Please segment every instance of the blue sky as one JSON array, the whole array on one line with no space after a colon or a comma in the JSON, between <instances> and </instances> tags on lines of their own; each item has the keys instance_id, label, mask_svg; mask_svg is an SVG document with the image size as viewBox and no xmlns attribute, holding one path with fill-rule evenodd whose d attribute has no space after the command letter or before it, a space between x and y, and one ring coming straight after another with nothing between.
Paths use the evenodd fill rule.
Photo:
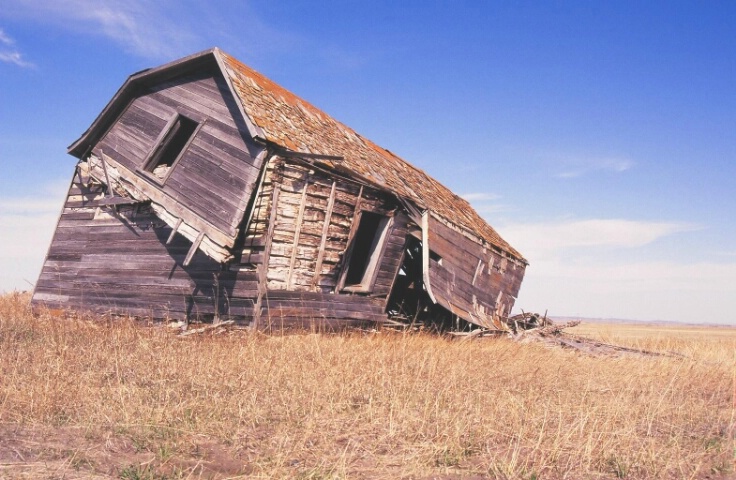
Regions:
<instances>
[{"instance_id":1,"label":"blue sky","mask_svg":"<svg viewBox=\"0 0 736 480\"><path fill-rule=\"evenodd\" d=\"M75 162L65 149L87 128L128 75L216 45L440 180L463 196L531 262L516 307L556 315L703 322L736 323L736 7L734 2L594 2L304 1L36 0L0 0L0 290L29 289L38 274Z\"/></svg>"}]
</instances>

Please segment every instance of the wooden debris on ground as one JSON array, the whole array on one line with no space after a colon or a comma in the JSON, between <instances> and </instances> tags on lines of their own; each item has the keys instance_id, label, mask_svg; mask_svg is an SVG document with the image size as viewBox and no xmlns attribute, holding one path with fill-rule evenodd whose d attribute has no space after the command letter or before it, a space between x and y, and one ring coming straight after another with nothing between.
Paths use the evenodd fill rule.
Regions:
<instances>
[{"instance_id":1,"label":"wooden debris on ground","mask_svg":"<svg viewBox=\"0 0 736 480\"><path fill-rule=\"evenodd\" d=\"M607 343L566 332L563 330L579 325L581 321L575 320L560 324L556 324L549 319L546 314L542 318L539 314L529 313L524 313L511 317L505 323L510 327L509 336L513 339L520 342L540 342L550 346L572 349L591 355L611 355L632 354L648 356L673 356L678 354L656 352Z\"/></svg>"},{"instance_id":2,"label":"wooden debris on ground","mask_svg":"<svg viewBox=\"0 0 736 480\"><path fill-rule=\"evenodd\" d=\"M555 323L545 315L524 312L501 320L502 329L477 328L463 331L446 331L445 335L462 340L470 340L486 337L498 337L507 336L513 340L522 343L539 342L551 347L559 347L576 350L583 353L593 355L618 355L629 354L647 356L683 356L673 352L657 352L623 346L604 342L582 336L569 333L564 330L580 325L581 321L575 320L562 323ZM172 322L169 327L179 330L178 337L185 337L201 334L217 335L235 330L250 330L250 328L236 324L233 320L214 322L194 329L184 322ZM381 328L387 330L410 332L425 331L425 325L421 322L404 322L390 319L381 323ZM381 329L363 329L355 327L349 330L375 334L380 333Z\"/></svg>"},{"instance_id":3,"label":"wooden debris on ground","mask_svg":"<svg viewBox=\"0 0 736 480\"><path fill-rule=\"evenodd\" d=\"M186 324L180 327L181 330L177 336L184 337L207 332L214 334L224 333L229 327L234 325L236 323L232 320L214 322L210 324L207 324L202 327L193 329L188 329Z\"/></svg>"}]
</instances>

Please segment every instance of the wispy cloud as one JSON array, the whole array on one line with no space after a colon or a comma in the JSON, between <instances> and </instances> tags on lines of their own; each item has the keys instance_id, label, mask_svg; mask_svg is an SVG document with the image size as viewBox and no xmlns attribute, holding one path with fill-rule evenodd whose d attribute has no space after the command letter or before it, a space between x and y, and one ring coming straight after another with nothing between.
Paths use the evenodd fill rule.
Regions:
<instances>
[{"instance_id":1,"label":"wispy cloud","mask_svg":"<svg viewBox=\"0 0 736 480\"><path fill-rule=\"evenodd\" d=\"M497 202L500 200L501 196L497 194L485 192L476 192L472 193L462 194L460 196L471 204L474 209L481 215L489 215L508 210L508 206Z\"/></svg>"},{"instance_id":2,"label":"wispy cloud","mask_svg":"<svg viewBox=\"0 0 736 480\"><path fill-rule=\"evenodd\" d=\"M263 62L275 57L279 63L286 56L298 57L301 62L307 55L321 63L344 69L359 69L375 55L374 50L360 54L351 49L319 42L309 34L283 28L278 19L266 19L248 2L181 0L33 0L2 0L0 18L29 21L85 36L94 36L109 39L130 54L157 61L164 61L207 48L218 46L246 61L256 59Z\"/></svg>"},{"instance_id":3,"label":"wispy cloud","mask_svg":"<svg viewBox=\"0 0 736 480\"><path fill-rule=\"evenodd\" d=\"M461 197L469 202L479 202L496 200L500 198L500 196L496 194L491 193L479 192L474 193L460 194Z\"/></svg>"},{"instance_id":4,"label":"wispy cloud","mask_svg":"<svg viewBox=\"0 0 736 480\"><path fill-rule=\"evenodd\" d=\"M574 178L579 177L596 172L602 172L621 173L630 169L635 165L632 160L625 158L613 158L565 158L560 161L562 165L560 171L553 175L558 178Z\"/></svg>"},{"instance_id":5,"label":"wispy cloud","mask_svg":"<svg viewBox=\"0 0 736 480\"><path fill-rule=\"evenodd\" d=\"M68 185L68 179L60 179L53 182L37 186L36 195L32 197L16 197L0 196L0 291L29 288L37 278L57 221Z\"/></svg>"},{"instance_id":6,"label":"wispy cloud","mask_svg":"<svg viewBox=\"0 0 736 480\"><path fill-rule=\"evenodd\" d=\"M60 199L38 199L34 198L18 199L6 199L0 198L0 221L6 220L11 217L44 214L51 213L57 215L61 207Z\"/></svg>"},{"instance_id":7,"label":"wispy cloud","mask_svg":"<svg viewBox=\"0 0 736 480\"><path fill-rule=\"evenodd\" d=\"M4 7L6 16L31 19L40 23L51 24L67 29L104 36L110 38L131 53L151 58L168 57L182 53L180 49L190 47L195 38L193 24L196 18L185 19L178 13L182 11L178 2L167 0L154 1L150 0L37 0L31 3L21 0L6 0Z\"/></svg>"},{"instance_id":8,"label":"wispy cloud","mask_svg":"<svg viewBox=\"0 0 736 480\"><path fill-rule=\"evenodd\" d=\"M720 263L697 261L690 263L685 258L681 264L674 261L640 261L618 262L599 258L570 261L555 259L530 264L526 273L517 307L529 311L548 311L553 315L582 315L592 317L625 318L644 320L670 320L692 322L736 323L736 262Z\"/></svg>"},{"instance_id":9,"label":"wispy cloud","mask_svg":"<svg viewBox=\"0 0 736 480\"><path fill-rule=\"evenodd\" d=\"M683 233L702 229L698 225L682 222L650 222L621 219L587 219L509 225L499 228L501 235L523 253L529 261L517 306L527 311L548 311L553 315L576 315L647 320L710 321L722 323L729 320L718 313L736 311L736 262L730 261L720 263L704 261L685 254L681 259L663 260L637 254L665 239Z\"/></svg>"},{"instance_id":10,"label":"wispy cloud","mask_svg":"<svg viewBox=\"0 0 736 480\"><path fill-rule=\"evenodd\" d=\"M501 232L504 237L528 256L542 260L555 256L566 249L599 247L614 248L635 248L645 246L665 237L678 233L696 230L702 228L694 224L679 222L650 222L621 219L588 219L586 220L567 220L556 222L517 224L506 225Z\"/></svg>"},{"instance_id":11,"label":"wispy cloud","mask_svg":"<svg viewBox=\"0 0 736 480\"><path fill-rule=\"evenodd\" d=\"M13 40L9 38L1 28L0 30L0 44L6 45L11 45L14 43Z\"/></svg>"},{"instance_id":12,"label":"wispy cloud","mask_svg":"<svg viewBox=\"0 0 736 480\"><path fill-rule=\"evenodd\" d=\"M48 247L61 206L61 199L58 197L54 199L20 198L14 199L0 198L0 291L29 288L36 279L41 268L45 252Z\"/></svg>"},{"instance_id":13,"label":"wispy cloud","mask_svg":"<svg viewBox=\"0 0 736 480\"><path fill-rule=\"evenodd\" d=\"M34 64L25 60L22 53L16 48L14 40L7 35L1 28L0 31L0 62L10 63L23 68L33 68Z\"/></svg>"}]
</instances>

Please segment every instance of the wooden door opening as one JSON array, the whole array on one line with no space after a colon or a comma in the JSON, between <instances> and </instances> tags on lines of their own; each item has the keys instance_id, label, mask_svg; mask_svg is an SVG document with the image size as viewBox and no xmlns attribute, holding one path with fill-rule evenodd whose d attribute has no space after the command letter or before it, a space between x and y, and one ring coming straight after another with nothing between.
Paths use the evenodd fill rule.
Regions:
<instances>
[{"instance_id":1,"label":"wooden door opening","mask_svg":"<svg viewBox=\"0 0 736 480\"><path fill-rule=\"evenodd\" d=\"M361 292L370 292L374 281L389 223L389 217L366 211L362 211L360 217L358 227L347 253L346 265L342 275L342 290Z\"/></svg>"},{"instance_id":2,"label":"wooden door opening","mask_svg":"<svg viewBox=\"0 0 736 480\"><path fill-rule=\"evenodd\" d=\"M413 236L408 236L402 262L396 277L388 299L386 313L390 319L413 325L424 326L440 331L454 328L453 315L439 304L434 304L427 293L423 281L422 262L423 246L421 241ZM439 263L441 258L430 250L430 258Z\"/></svg>"}]
</instances>

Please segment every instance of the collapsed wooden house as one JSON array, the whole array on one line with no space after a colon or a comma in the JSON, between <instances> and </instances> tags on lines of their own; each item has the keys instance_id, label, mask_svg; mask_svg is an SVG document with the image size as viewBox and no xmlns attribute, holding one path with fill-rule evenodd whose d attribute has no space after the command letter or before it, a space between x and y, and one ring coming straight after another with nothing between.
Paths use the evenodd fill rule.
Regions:
<instances>
[{"instance_id":1,"label":"collapsed wooden house","mask_svg":"<svg viewBox=\"0 0 736 480\"><path fill-rule=\"evenodd\" d=\"M58 224L33 295L32 305L178 319L227 317L263 329L313 325L336 327L395 319L432 321L441 325L459 321L493 329L512 310L528 262L463 200L432 178L216 48L131 75L83 135L68 148L78 161Z\"/></svg>"}]
</instances>

